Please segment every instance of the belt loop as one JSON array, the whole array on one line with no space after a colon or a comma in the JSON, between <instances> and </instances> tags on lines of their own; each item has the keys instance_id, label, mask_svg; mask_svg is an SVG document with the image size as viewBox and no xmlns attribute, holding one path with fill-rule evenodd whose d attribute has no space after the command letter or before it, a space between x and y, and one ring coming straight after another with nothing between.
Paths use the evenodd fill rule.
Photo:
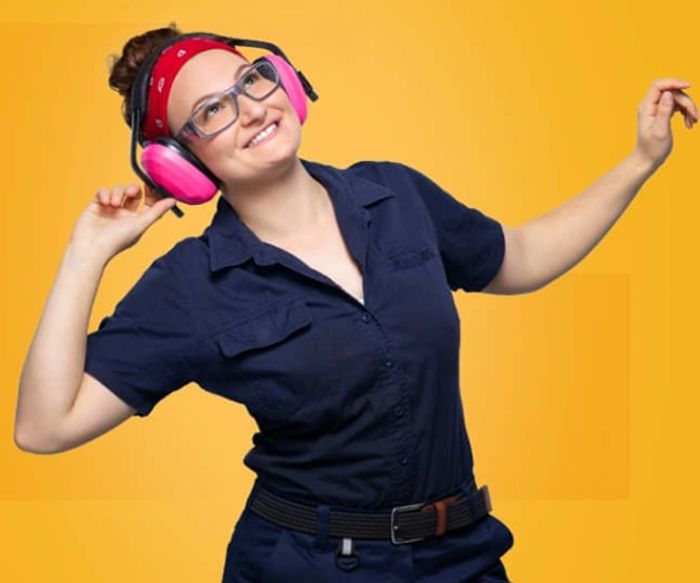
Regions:
<instances>
[{"instance_id":1,"label":"belt loop","mask_svg":"<svg viewBox=\"0 0 700 583\"><path fill-rule=\"evenodd\" d=\"M320 504L316 506L317 518L317 531L315 539L315 545L317 549L324 550L327 548L329 532L330 510L330 506L325 504Z\"/></svg>"}]
</instances>

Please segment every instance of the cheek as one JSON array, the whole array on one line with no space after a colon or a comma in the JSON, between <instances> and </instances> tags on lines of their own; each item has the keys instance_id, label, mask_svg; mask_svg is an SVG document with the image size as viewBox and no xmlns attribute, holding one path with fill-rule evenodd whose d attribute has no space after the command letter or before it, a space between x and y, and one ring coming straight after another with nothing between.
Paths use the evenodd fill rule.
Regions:
<instances>
[{"instance_id":1,"label":"cheek","mask_svg":"<svg viewBox=\"0 0 700 583\"><path fill-rule=\"evenodd\" d=\"M219 136L223 139L219 140L214 143L207 144L207 148L200 148L195 154L212 172L220 178L225 178L230 171L231 166L231 162L235 160L236 154L234 141L229 139L224 139L224 136Z\"/></svg>"},{"instance_id":2,"label":"cheek","mask_svg":"<svg viewBox=\"0 0 700 583\"><path fill-rule=\"evenodd\" d=\"M223 160L235 153L239 146L240 135L236 128L229 128L202 146L203 155L215 162Z\"/></svg>"}]
</instances>

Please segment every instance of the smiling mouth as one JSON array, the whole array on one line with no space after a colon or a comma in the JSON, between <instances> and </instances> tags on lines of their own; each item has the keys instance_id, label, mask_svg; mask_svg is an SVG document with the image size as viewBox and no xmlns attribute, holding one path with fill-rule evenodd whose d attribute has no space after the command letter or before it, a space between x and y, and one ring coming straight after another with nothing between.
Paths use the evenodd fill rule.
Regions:
<instances>
[{"instance_id":1,"label":"smiling mouth","mask_svg":"<svg viewBox=\"0 0 700 583\"><path fill-rule=\"evenodd\" d=\"M275 135L279 130L280 124L280 120L276 120L267 126L263 131L268 131L269 133L256 142L249 141L244 147L244 149L254 147L263 142L267 141ZM272 127L272 130L268 129Z\"/></svg>"}]
</instances>

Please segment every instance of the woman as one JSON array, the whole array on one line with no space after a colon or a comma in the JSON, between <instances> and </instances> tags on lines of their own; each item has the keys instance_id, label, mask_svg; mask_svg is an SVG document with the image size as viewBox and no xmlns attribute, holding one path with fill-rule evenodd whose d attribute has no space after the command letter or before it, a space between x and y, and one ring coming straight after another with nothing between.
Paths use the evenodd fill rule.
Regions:
<instances>
[{"instance_id":1,"label":"woman","mask_svg":"<svg viewBox=\"0 0 700 583\"><path fill-rule=\"evenodd\" d=\"M152 265L93 334L83 335L102 270L111 258L135 243L174 203L147 193L146 209L138 212L139 188L100 189L79 218L22 373L15 438L20 448L37 452L64 451L93 439L133 415L146 416L161 399L192 381L216 395L244 404L260 425L244 463L258 476L228 545L223 581L337 581L347 577L357 581L508 582L501 556L514 545L511 530L492 514L487 489L476 487L459 390L460 323L451 291L515 294L540 288L580 260L596 243L670 151L668 123L675 108L684 111L688 128L697 120L697 110L678 80L656 81L640 109L639 140L632 155L570 205L517 229L508 227L453 198L422 173L398 162L359 162L344 170L298 158L301 121L280 86L260 101L238 94L238 114L208 138L187 141L187 147L223 182L213 223L201 235L181 241ZM249 62L239 52L219 46L184 60L166 92L148 105L166 118L162 131L177 137L192 123L201 99L248 83ZM125 119L132 80L148 53L180 34L174 25L132 38L113 68L109 82L125 96ZM219 105L205 115L221 114Z\"/></svg>"}]
</instances>

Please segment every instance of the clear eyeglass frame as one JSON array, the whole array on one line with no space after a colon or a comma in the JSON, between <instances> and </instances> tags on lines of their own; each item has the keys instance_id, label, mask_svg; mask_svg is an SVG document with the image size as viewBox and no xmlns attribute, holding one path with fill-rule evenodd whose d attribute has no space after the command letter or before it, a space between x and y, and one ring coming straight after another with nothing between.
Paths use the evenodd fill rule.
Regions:
<instances>
[{"instance_id":1,"label":"clear eyeglass frame","mask_svg":"<svg viewBox=\"0 0 700 583\"><path fill-rule=\"evenodd\" d=\"M199 138L204 139L212 138L230 127L238 120L240 112L238 97L243 94L247 97L256 101L262 101L268 98L280 85L280 77L276 69L269 61L264 60L257 62L243 70L237 82L231 87L212 96L203 102L196 108L177 134L174 136L176 140L187 143ZM197 126L194 122L195 117L199 114L200 111L220 99L224 98L231 93L235 109L235 117L231 121L221 128L213 132L206 132ZM263 66L272 72L274 76L274 86L264 95L260 97L256 97L246 93L244 85L251 71L261 69Z\"/></svg>"}]
</instances>

